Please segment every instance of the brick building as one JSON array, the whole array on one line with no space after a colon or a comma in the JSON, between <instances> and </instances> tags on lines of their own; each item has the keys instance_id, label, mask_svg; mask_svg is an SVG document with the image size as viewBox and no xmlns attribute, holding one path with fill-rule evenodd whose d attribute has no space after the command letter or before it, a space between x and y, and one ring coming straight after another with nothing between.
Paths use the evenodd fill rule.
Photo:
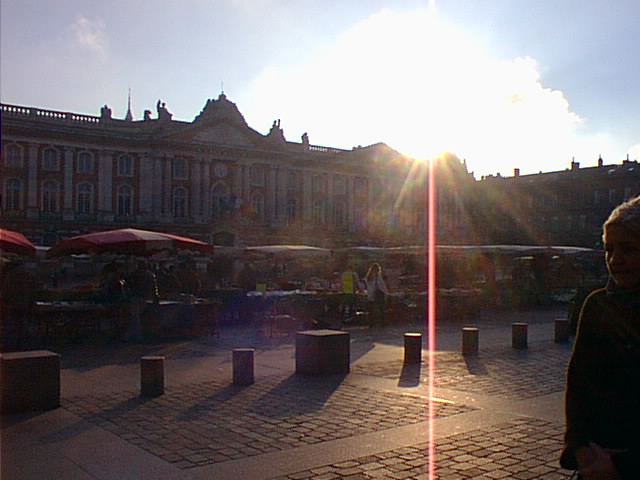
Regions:
<instances>
[{"instance_id":1,"label":"brick building","mask_svg":"<svg viewBox=\"0 0 640 480\"><path fill-rule=\"evenodd\" d=\"M21 231L38 245L53 245L61 238L92 231L125 227L144 228L183 234L221 245L284 243L305 243L323 246L375 243L380 244L416 243L416 233L424 232L425 218L422 210L417 212L411 202L422 202L423 194L415 191L426 183L416 180L408 191L404 183L416 162L381 144L347 150L311 145L305 133L300 142L286 141L279 119L265 136L250 128L234 103L222 94L216 99L210 99L192 122L174 120L163 102L157 101L157 116L146 110L142 120L134 121L129 110L124 119L114 119L108 106L102 107L100 117L2 104L2 160L0 164L1 193L0 216L4 227Z\"/></svg>"},{"instance_id":2,"label":"brick building","mask_svg":"<svg viewBox=\"0 0 640 480\"><path fill-rule=\"evenodd\" d=\"M296 243L330 247L353 245L411 245L425 243L427 219L428 164L406 157L382 143L348 150L312 145L306 133L299 142L287 141L278 119L264 135L249 127L236 105L223 94L207 101L201 112L191 121L175 120L161 101L157 101L155 116L147 109L142 120L134 120L129 110L124 119L113 118L106 104L96 116L2 104L2 146L0 166L0 220L3 227L22 232L38 245L52 245L62 238L87 232L126 227L144 228L186 235L219 245L249 245L279 243ZM436 241L440 244L519 244L595 246L599 243L601 223L616 204L640 192L640 166L636 160L607 165L600 159L598 167L582 168L575 161L568 170L521 176L516 169L513 177L491 176L476 180L461 160L446 154L434 164L436 192Z\"/></svg>"},{"instance_id":3,"label":"brick building","mask_svg":"<svg viewBox=\"0 0 640 480\"><path fill-rule=\"evenodd\" d=\"M599 158L597 167L580 168L579 162L573 161L568 170L520 176L516 169L513 177L489 176L477 182L474 194L476 207L472 216L475 220L475 230L485 243L529 244L538 245L568 245L588 247L597 247L601 245L602 225L614 207L626 200L640 194L640 165L637 161L625 160L618 164L606 164Z\"/></svg>"}]
</instances>

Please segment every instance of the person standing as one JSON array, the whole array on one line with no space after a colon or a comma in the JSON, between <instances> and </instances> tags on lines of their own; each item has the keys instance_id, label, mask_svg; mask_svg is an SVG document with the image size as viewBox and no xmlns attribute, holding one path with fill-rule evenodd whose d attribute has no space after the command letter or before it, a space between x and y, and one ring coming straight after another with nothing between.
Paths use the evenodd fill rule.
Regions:
<instances>
[{"instance_id":1,"label":"person standing","mask_svg":"<svg viewBox=\"0 0 640 480\"><path fill-rule=\"evenodd\" d=\"M146 305L147 301L158 302L159 298L156 278L155 274L151 271L146 261L139 261L136 270L126 279L126 283L129 289L130 301L130 310L129 323L125 337L126 341L136 342L142 340L142 318Z\"/></svg>"},{"instance_id":2,"label":"person standing","mask_svg":"<svg viewBox=\"0 0 640 480\"><path fill-rule=\"evenodd\" d=\"M344 318L345 317L349 318L355 316L356 306L356 294L358 290L359 280L358 274L354 271L353 267L350 263L341 275L341 280L343 299L342 306Z\"/></svg>"},{"instance_id":3,"label":"person standing","mask_svg":"<svg viewBox=\"0 0 640 480\"><path fill-rule=\"evenodd\" d=\"M636 197L616 207L603 225L603 238L606 264L610 280L605 288L595 290L587 297L579 315L577 333L567 373L565 404L566 424L565 443L560 460L561 467L577 471L580 478L586 480L627 480L640 478L640 197Z\"/></svg>"},{"instance_id":4,"label":"person standing","mask_svg":"<svg viewBox=\"0 0 640 480\"><path fill-rule=\"evenodd\" d=\"M366 285L369 308L370 326L383 326L385 322L384 313L386 305L386 300L389 293L388 289L383 277L381 266L377 263L372 263L367 272L364 279Z\"/></svg>"}]
</instances>

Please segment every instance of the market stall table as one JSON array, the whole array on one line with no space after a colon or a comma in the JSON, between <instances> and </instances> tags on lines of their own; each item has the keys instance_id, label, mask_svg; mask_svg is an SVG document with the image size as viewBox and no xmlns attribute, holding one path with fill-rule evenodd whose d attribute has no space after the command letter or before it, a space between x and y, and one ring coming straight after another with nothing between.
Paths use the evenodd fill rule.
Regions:
<instances>
[{"instance_id":1,"label":"market stall table","mask_svg":"<svg viewBox=\"0 0 640 480\"><path fill-rule=\"evenodd\" d=\"M219 306L217 302L202 301L186 302L164 300L157 302L147 302L142 318L142 326L144 335L148 337L162 337L178 335L191 335L203 333L210 335L218 335L218 324L217 317Z\"/></svg>"},{"instance_id":2,"label":"market stall table","mask_svg":"<svg viewBox=\"0 0 640 480\"><path fill-rule=\"evenodd\" d=\"M110 319L105 315L106 309L102 304L87 302L36 302L29 310L22 332L27 338L31 337L46 342L61 342L75 340L86 337L94 337L111 328Z\"/></svg>"}]
</instances>

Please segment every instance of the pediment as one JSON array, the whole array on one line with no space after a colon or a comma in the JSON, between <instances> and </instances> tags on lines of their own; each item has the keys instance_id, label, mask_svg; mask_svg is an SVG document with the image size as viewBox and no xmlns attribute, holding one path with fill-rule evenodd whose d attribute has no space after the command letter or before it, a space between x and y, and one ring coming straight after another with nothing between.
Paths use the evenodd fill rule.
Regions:
<instances>
[{"instance_id":1,"label":"pediment","mask_svg":"<svg viewBox=\"0 0 640 480\"><path fill-rule=\"evenodd\" d=\"M247 132L243 132L233 126L226 124L221 124L221 125L206 127L197 132L193 137L194 140L205 142L230 144L241 145L250 144Z\"/></svg>"},{"instance_id":2,"label":"pediment","mask_svg":"<svg viewBox=\"0 0 640 480\"><path fill-rule=\"evenodd\" d=\"M182 139L201 143L205 143L231 145L250 145L253 143L252 138L254 132L245 128L239 128L233 125L222 122L214 125L207 125L193 129L188 132L183 132L178 136Z\"/></svg>"}]
</instances>

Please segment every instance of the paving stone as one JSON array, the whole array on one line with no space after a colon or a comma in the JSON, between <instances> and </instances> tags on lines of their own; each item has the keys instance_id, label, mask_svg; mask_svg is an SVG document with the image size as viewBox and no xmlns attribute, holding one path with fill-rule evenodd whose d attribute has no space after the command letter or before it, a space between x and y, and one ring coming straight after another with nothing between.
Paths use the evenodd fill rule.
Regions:
<instances>
[{"instance_id":1,"label":"paving stone","mask_svg":"<svg viewBox=\"0 0 640 480\"><path fill-rule=\"evenodd\" d=\"M192 464L206 461L212 464L217 456L207 454L212 452L220 454L225 460L242 458L258 454L320 443L420 422L427 407L424 397L371 389L343 382L337 390L333 381L294 376L290 377L270 377L259 383L243 389L230 388L228 384L213 381L165 389L165 395L152 400L141 400L137 392L119 392L102 396L100 403L92 396L65 397L63 407L93 423L108 426L109 430L123 439L156 455L160 448L182 457ZM446 402L438 410L438 418L472 411L471 407ZM251 429L237 429L236 425L251 425ZM164 425L171 425L172 431L167 431Z\"/></svg>"}]
</instances>

